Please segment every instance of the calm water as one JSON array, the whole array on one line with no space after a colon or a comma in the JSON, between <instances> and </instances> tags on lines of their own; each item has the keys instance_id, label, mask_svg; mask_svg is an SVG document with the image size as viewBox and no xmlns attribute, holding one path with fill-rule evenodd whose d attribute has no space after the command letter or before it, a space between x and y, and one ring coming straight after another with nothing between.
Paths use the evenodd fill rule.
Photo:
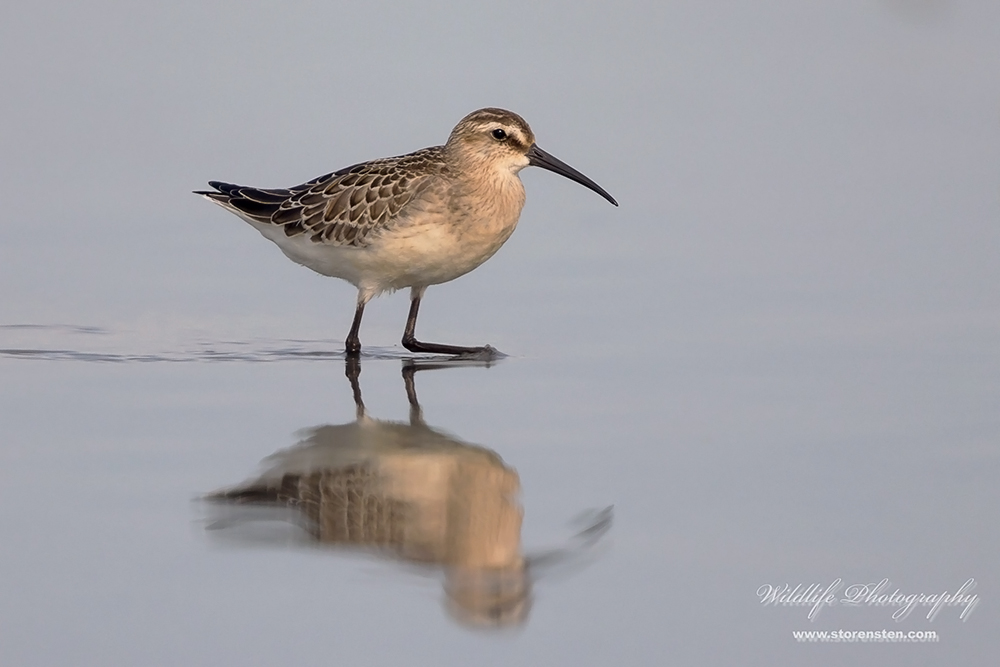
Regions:
<instances>
[{"instance_id":1,"label":"calm water","mask_svg":"<svg viewBox=\"0 0 1000 667\"><path fill-rule=\"evenodd\" d=\"M921 660L985 650L992 621L998 529L982 514L998 502L991 394L995 381L967 356L869 355L865 360L819 351L708 361L634 353L539 359L509 358L489 367L447 367L410 372L402 359L362 359L357 385L365 408L360 418L344 360L273 355L277 342L245 344L243 359L225 362L177 350L161 350L153 362L65 357L100 333L38 330L64 342L59 358L4 352L3 546L5 655L9 664L42 664L72 658L82 664L130 664L318 662L333 652L365 664L507 662L603 663L628 650L634 663L664 662L676 656L734 662L748 649L833 664L847 656ZM921 609L897 624L890 608L829 607L810 623L807 608L762 606L756 593L762 585L875 583L886 577L905 594L953 591L973 577L981 602L962 623L959 608L946 608L930 623ZM939 644L821 647L795 645L793 629L939 631ZM304 341L307 352L336 351L319 341ZM231 502L199 499L222 489Z\"/></svg>"},{"instance_id":2,"label":"calm water","mask_svg":"<svg viewBox=\"0 0 1000 667\"><path fill-rule=\"evenodd\" d=\"M774 664L980 665L996 662L1000 539L1000 3L969 0L778 2L720 9L702 2L472 5L442 0L406 7L231 3L22 3L0 13L0 200L0 665L746 664L752 655ZM354 289L295 266L245 224L189 193L213 179L283 187L358 161L441 143L462 115L487 105L509 107L530 121L540 146L592 177L623 204L617 209L574 183L537 169L522 172L528 200L519 228L496 257L467 277L429 290L421 310L420 338L463 345L491 344L511 356L494 364L417 369L398 346L407 308L402 293L371 302L361 334L367 354L353 370L340 354L353 311ZM914 609L897 622L898 605L848 605L851 586L885 581L877 596L955 593L971 579L977 605ZM798 643L793 631L937 631L937 643ZM803 598L834 587L834 605L764 605L761 596L787 585Z\"/></svg>"}]
</instances>

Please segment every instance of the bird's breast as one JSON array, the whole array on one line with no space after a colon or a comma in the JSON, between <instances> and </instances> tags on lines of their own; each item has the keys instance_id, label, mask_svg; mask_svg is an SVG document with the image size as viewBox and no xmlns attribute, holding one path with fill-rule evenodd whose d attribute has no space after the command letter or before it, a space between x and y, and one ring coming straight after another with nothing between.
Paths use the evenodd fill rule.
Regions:
<instances>
[{"instance_id":1,"label":"bird's breast","mask_svg":"<svg viewBox=\"0 0 1000 667\"><path fill-rule=\"evenodd\" d=\"M392 275L390 289L397 289L409 286L426 286L450 281L473 270L494 255L515 230L524 202L524 192L519 179L514 175L512 187L484 189L459 188L436 205L417 207L408 214L405 221L389 230L367 249L376 255L384 275Z\"/></svg>"},{"instance_id":2,"label":"bird's breast","mask_svg":"<svg viewBox=\"0 0 1000 667\"><path fill-rule=\"evenodd\" d=\"M449 208L450 229L456 240L456 253L480 259L473 268L493 255L512 234L518 222L525 200L524 190L520 180L516 175L510 174L501 179L462 191L451 200Z\"/></svg>"}]
</instances>

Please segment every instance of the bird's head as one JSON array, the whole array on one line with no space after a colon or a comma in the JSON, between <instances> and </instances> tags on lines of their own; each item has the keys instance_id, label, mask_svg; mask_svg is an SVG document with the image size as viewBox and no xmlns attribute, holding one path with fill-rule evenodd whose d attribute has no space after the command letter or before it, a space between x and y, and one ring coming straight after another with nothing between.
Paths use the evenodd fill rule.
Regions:
<instances>
[{"instance_id":1,"label":"bird's head","mask_svg":"<svg viewBox=\"0 0 1000 667\"><path fill-rule=\"evenodd\" d=\"M484 108L471 113L461 120L453 130L444 149L463 162L473 162L513 174L528 166L537 166L554 172L575 181L596 192L616 206L617 202L596 183L578 171L542 150L536 145L534 134L524 119L515 113L500 108Z\"/></svg>"}]
</instances>

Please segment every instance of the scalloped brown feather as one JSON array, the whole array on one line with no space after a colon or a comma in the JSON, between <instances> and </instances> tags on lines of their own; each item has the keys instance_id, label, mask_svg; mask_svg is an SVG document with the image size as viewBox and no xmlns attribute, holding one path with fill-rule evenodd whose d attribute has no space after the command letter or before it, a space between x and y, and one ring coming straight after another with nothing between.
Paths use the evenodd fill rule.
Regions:
<instances>
[{"instance_id":1,"label":"scalloped brown feather","mask_svg":"<svg viewBox=\"0 0 1000 667\"><path fill-rule=\"evenodd\" d=\"M287 237L309 233L311 241L337 246L365 246L374 232L386 227L446 169L442 146L435 146L397 157L379 159L351 166L288 189L263 189L214 181L209 184L219 192L202 192L235 213L258 222L282 227Z\"/></svg>"}]
</instances>

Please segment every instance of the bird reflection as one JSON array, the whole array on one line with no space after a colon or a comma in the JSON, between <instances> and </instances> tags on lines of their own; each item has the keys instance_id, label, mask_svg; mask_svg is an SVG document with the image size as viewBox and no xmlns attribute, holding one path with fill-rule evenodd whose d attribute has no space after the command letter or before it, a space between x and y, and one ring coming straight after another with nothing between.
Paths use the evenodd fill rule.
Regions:
<instances>
[{"instance_id":1,"label":"bird reflection","mask_svg":"<svg viewBox=\"0 0 1000 667\"><path fill-rule=\"evenodd\" d=\"M531 555L521 553L522 510L518 502L519 476L494 451L462 441L425 423L414 385L415 371L463 364L459 362L404 362L402 374L410 408L409 423L375 420L368 415L360 392L360 360L348 359L346 369L357 411L355 422L321 426L307 431L301 443L265 459L265 471L257 478L210 495L215 515L209 529L229 529L252 522L279 519L301 525L312 543L376 551L410 563L440 567L444 573L445 605L452 617L465 624L492 628L525 623L531 606L533 582L549 569L585 560L611 524L611 507L584 517L582 528L564 547Z\"/></svg>"}]
</instances>

